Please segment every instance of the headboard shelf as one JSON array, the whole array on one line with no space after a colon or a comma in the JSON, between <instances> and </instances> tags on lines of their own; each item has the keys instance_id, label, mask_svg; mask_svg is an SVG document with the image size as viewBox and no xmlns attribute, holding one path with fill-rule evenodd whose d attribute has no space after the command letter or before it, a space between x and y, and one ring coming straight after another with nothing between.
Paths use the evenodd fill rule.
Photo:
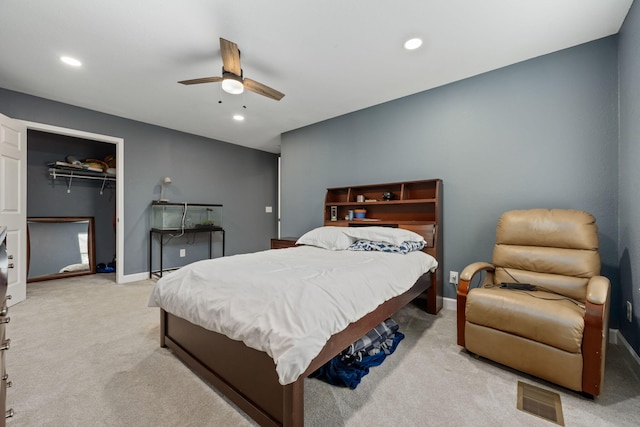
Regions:
<instances>
[{"instance_id":1,"label":"headboard shelf","mask_svg":"<svg viewBox=\"0 0 640 427\"><path fill-rule=\"evenodd\" d=\"M386 201L382 200L359 202L344 202L336 201L326 202L330 205L345 206L351 206L356 205L364 207L372 205L390 205L405 204L418 203L433 204L438 202L435 198L429 198L427 199L414 199L396 200L392 200Z\"/></svg>"},{"instance_id":2,"label":"headboard shelf","mask_svg":"<svg viewBox=\"0 0 640 427\"><path fill-rule=\"evenodd\" d=\"M443 242L442 235L442 179L437 179L353 186L347 187L328 188L325 196L324 221L324 226L395 226L411 230L424 236L429 245L424 251L437 258L439 265L437 275L438 295L442 295L443 278L442 271ZM366 210L365 219L354 218L352 221L347 219L350 210L354 211L362 209ZM385 200L385 193L391 193L391 200Z\"/></svg>"}]
</instances>

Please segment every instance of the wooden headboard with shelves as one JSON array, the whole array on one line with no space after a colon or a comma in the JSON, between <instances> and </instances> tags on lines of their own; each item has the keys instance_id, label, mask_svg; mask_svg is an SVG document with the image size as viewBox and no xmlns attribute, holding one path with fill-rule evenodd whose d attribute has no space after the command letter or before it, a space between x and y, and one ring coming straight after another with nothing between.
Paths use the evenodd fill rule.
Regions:
<instances>
[{"instance_id":1,"label":"wooden headboard with shelves","mask_svg":"<svg viewBox=\"0 0 640 427\"><path fill-rule=\"evenodd\" d=\"M328 188L325 196L324 219L324 226L387 226L407 229L423 236L427 244L424 251L438 260L437 281L438 295L442 295L443 288L442 259L443 255L442 222L442 179L431 179L429 180L411 181L346 187ZM349 211L366 210L364 218L349 219ZM442 303L440 298L438 310Z\"/></svg>"}]
</instances>

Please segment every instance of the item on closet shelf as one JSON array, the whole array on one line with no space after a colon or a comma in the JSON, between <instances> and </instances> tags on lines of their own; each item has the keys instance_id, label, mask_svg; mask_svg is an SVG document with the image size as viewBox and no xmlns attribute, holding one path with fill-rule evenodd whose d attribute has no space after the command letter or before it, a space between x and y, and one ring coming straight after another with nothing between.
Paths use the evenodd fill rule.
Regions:
<instances>
[{"instance_id":1,"label":"item on closet shelf","mask_svg":"<svg viewBox=\"0 0 640 427\"><path fill-rule=\"evenodd\" d=\"M360 203L364 202L365 198L365 196L363 195L358 195L356 196L356 200L359 204Z\"/></svg>"},{"instance_id":2,"label":"item on closet shelf","mask_svg":"<svg viewBox=\"0 0 640 427\"><path fill-rule=\"evenodd\" d=\"M109 175L114 175L115 177L116 173L116 168L109 168L104 172L107 173Z\"/></svg>"},{"instance_id":3,"label":"item on closet shelf","mask_svg":"<svg viewBox=\"0 0 640 427\"><path fill-rule=\"evenodd\" d=\"M382 199L386 201L388 201L394 199L395 196L394 195L392 192L384 192L382 195Z\"/></svg>"},{"instance_id":4,"label":"item on closet shelf","mask_svg":"<svg viewBox=\"0 0 640 427\"><path fill-rule=\"evenodd\" d=\"M357 219L361 219L365 218L366 214L366 209L356 209L354 210L355 218Z\"/></svg>"},{"instance_id":5,"label":"item on closet shelf","mask_svg":"<svg viewBox=\"0 0 640 427\"><path fill-rule=\"evenodd\" d=\"M74 165L80 165L82 164L76 157L71 155L67 155L65 159L67 163Z\"/></svg>"},{"instance_id":6,"label":"item on closet shelf","mask_svg":"<svg viewBox=\"0 0 640 427\"><path fill-rule=\"evenodd\" d=\"M108 168L116 168L116 161L115 156L111 155L107 155L104 159L104 161L108 166Z\"/></svg>"},{"instance_id":7,"label":"item on closet shelf","mask_svg":"<svg viewBox=\"0 0 640 427\"><path fill-rule=\"evenodd\" d=\"M100 167L97 168L93 167L89 167L88 165L81 163L70 163L61 161L52 162L48 163L48 166L58 169L69 170L77 170L86 171L99 172L103 172L103 169Z\"/></svg>"},{"instance_id":8,"label":"item on closet shelf","mask_svg":"<svg viewBox=\"0 0 640 427\"><path fill-rule=\"evenodd\" d=\"M104 172L109 168L107 164L104 162L100 160L96 159L85 159L84 164L89 168L93 168L97 169L102 172Z\"/></svg>"}]
</instances>

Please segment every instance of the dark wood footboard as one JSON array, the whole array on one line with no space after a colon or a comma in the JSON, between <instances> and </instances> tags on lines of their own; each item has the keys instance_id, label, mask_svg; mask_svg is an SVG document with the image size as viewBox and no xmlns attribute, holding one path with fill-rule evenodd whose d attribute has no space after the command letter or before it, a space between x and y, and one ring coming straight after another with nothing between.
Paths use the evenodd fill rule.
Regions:
<instances>
[{"instance_id":1,"label":"dark wood footboard","mask_svg":"<svg viewBox=\"0 0 640 427\"><path fill-rule=\"evenodd\" d=\"M427 292L427 311L435 315L439 309L437 300L443 296L437 294L436 273L427 273L420 278L410 290L381 304L375 311L352 323L343 331L333 335L305 372L296 382L284 386L279 383L274 362L266 353L247 347L244 343L230 339L223 335L208 330L161 310L161 346L170 348L182 361L238 406L242 410L262 426L304 426L304 379L310 374L380 323L388 318L423 292Z\"/></svg>"},{"instance_id":2,"label":"dark wood footboard","mask_svg":"<svg viewBox=\"0 0 640 427\"><path fill-rule=\"evenodd\" d=\"M302 406L293 399L296 394L303 394L296 389L304 387L302 380L287 386L279 384L273 360L265 353L248 347L240 341L232 340L221 334L214 333L162 310L162 316L165 320L165 344L189 367L204 378L213 386L232 401L241 409L261 425L266 426L291 425L302 425L286 419L284 408L289 408L288 414L293 417L296 411L295 406Z\"/></svg>"}]
</instances>

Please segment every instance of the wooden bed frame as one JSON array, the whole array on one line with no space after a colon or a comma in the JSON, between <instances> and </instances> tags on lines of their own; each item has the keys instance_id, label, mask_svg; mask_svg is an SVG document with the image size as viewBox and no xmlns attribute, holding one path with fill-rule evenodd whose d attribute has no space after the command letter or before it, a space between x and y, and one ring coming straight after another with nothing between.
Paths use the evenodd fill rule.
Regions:
<instances>
[{"instance_id":1,"label":"wooden bed frame","mask_svg":"<svg viewBox=\"0 0 640 427\"><path fill-rule=\"evenodd\" d=\"M442 308L442 240L439 220L435 220L428 224L417 224L411 221L407 224L398 223L393 226L411 230L423 236L428 243L424 251L437 259L439 264L437 271L424 274L408 291L379 305L375 311L352 323L344 330L332 336L304 373L294 382L284 386L279 383L273 359L264 352L247 347L243 342L234 340L196 325L161 309L161 346L169 348L191 369L202 377L262 426L304 426L304 381L309 375L380 323L387 319L422 293L426 292L426 312L435 314ZM441 180L437 180L437 188L439 194ZM437 194L434 200L441 201L441 195Z\"/></svg>"},{"instance_id":2,"label":"wooden bed frame","mask_svg":"<svg viewBox=\"0 0 640 427\"><path fill-rule=\"evenodd\" d=\"M348 326L345 330L332 336L320 353L311 363L308 369L293 383L284 386L279 383L273 359L265 353L248 347L240 341L235 341L223 335L208 330L161 310L161 346L170 348L189 368L196 372L258 423L263 426L304 426L304 380L310 374L380 323L388 318L423 292L427 290L427 311L436 314L430 307L435 307L436 294L435 290L436 272L423 275L409 291L383 303L374 311Z\"/></svg>"}]
</instances>

